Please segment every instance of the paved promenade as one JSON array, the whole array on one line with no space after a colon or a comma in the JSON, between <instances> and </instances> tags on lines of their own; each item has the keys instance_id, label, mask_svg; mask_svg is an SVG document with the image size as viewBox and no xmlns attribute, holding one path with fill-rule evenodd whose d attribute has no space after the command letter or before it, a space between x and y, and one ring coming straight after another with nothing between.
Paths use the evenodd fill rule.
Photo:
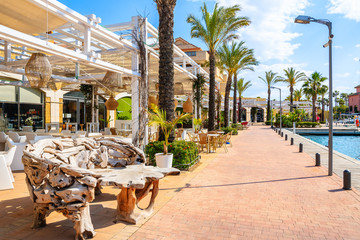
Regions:
<instances>
[{"instance_id":1,"label":"paved promenade","mask_svg":"<svg viewBox=\"0 0 360 240\"><path fill-rule=\"evenodd\" d=\"M233 146L226 154L222 148L215 154L203 154L201 164L191 172L182 172L180 176L168 176L160 182L160 190L155 205L155 214L149 219L137 225L133 225L121 222L114 224L113 222L116 212L116 195L120 190L112 187L105 187L102 194L91 203L91 217L97 234L93 240L149 239L259 239L360 239L360 195L358 191L342 191L342 180L337 176L328 177L326 167L314 167L313 157L305 153L298 153L298 146L291 146L268 127L254 126L233 138ZM74 239L75 233L72 222L54 211L47 219L48 226L40 229L31 229L33 216L31 203L24 179L24 172L15 173L15 190L0 191L0 240L24 239L28 240L49 239L55 240ZM145 207L148 196L141 205Z\"/></svg>"},{"instance_id":2,"label":"paved promenade","mask_svg":"<svg viewBox=\"0 0 360 240\"><path fill-rule=\"evenodd\" d=\"M298 153L298 147L290 145L268 128L262 127L252 127L248 130L241 132L234 142L228 153L219 153L213 161L195 177L172 199L154 216L133 235L130 239L360 239L360 198L358 192L341 190L342 182L338 176L327 177L327 168L321 167L314 167L314 160L305 153Z\"/></svg>"}]
</instances>

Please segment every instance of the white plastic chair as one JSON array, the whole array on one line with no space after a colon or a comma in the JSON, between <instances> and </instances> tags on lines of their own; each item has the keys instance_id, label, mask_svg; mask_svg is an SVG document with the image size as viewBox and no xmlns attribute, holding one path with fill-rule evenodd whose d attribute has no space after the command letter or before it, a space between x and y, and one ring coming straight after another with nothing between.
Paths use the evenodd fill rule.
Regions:
<instances>
[{"instance_id":1,"label":"white plastic chair","mask_svg":"<svg viewBox=\"0 0 360 240\"><path fill-rule=\"evenodd\" d=\"M13 186L14 178L10 167L15 155L16 147L15 145L12 145L10 141L7 141L7 146L8 150L0 152L0 188L1 190L8 189L13 189Z\"/></svg>"},{"instance_id":2,"label":"white plastic chair","mask_svg":"<svg viewBox=\"0 0 360 240\"><path fill-rule=\"evenodd\" d=\"M70 135L71 134L71 130L62 130L61 132L62 134L66 134Z\"/></svg>"},{"instance_id":3,"label":"white plastic chair","mask_svg":"<svg viewBox=\"0 0 360 240\"><path fill-rule=\"evenodd\" d=\"M26 142L16 142L12 141L12 139L7 140L13 145L17 147L16 148L15 154L13 160L11 164L11 169L14 170L24 170L24 166L22 162L23 151L28 143ZM24 135L23 137L26 139L26 138Z\"/></svg>"},{"instance_id":4,"label":"white plastic chair","mask_svg":"<svg viewBox=\"0 0 360 240\"><path fill-rule=\"evenodd\" d=\"M8 138L8 137L4 132L0 132L0 151L5 151L6 147L6 142Z\"/></svg>"},{"instance_id":5,"label":"white plastic chair","mask_svg":"<svg viewBox=\"0 0 360 240\"><path fill-rule=\"evenodd\" d=\"M37 133L45 133L45 129L38 129L34 132Z\"/></svg>"},{"instance_id":6,"label":"white plastic chair","mask_svg":"<svg viewBox=\"0 0 360 240\"><path fill-rule=\"evenodd\" d=\"M18 136L20 135L16 132L10 132L12 131L8 132L8 135L11 140L16 143L25 143L26 141L26 136Z\"/></svg>"}]
</instances>

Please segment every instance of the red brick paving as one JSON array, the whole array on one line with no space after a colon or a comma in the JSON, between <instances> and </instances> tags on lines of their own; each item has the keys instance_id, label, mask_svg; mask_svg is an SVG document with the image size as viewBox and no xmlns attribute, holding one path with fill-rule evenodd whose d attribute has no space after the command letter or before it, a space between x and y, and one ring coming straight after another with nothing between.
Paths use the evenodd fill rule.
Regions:
<instances>
[{"instance_id":1,"label":"red brick paving","mask_svg":"<svg viewBox=\"0 0 360 240\"><path fill-rule=\"evenodd\" d=\"M261 127L252 127L248 130L242 132L233 141L233 146L228 153L219 153L213 161L190 181L188 187L184 188L139 229L129 239L303 239L360 239L360 200L359 193L355 191L341 191L342 183L338 176L327 177L327 169L320 167L314 167L314 160L305 153L298 153L298 146L292 146L269 128Z\"/></svg>"}]
</instances>

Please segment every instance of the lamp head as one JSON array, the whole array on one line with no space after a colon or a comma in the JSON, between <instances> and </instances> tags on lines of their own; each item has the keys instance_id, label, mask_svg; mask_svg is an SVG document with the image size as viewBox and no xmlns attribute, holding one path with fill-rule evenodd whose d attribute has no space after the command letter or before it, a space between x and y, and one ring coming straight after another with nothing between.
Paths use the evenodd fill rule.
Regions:
<instances>
[{"instance_id":1,"label":"lamp head","mask_svg":"<svg viewBox=\"0 0 360 240\"><path fill-rule=\"evenodd\" d=\"M311 19L311 17L302 15L299 15L299 16L295 18L295 23L305 24L309 24Z\"/></svg>"}]
</instances>

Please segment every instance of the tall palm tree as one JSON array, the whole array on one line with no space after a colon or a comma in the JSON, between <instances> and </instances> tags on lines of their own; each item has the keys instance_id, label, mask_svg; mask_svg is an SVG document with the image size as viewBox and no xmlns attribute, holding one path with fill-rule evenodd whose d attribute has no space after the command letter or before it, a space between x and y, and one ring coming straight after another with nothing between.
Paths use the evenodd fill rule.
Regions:
<instances>
[{"instance_id":1,"label":"tall palm tree","mask_svg":"<svg viewBox=\"0 0 360 240\"><path fill-rule=\"evenodd\" d=\"M201 8L202 15L202 19L197 18L191 14L188 16L187 21L191 26L191 37L201 39L207 46L209 50L210 77L209 94L209 115L208 130L214 130L215 124L215 52L219 45L237 37L235 33L239 28L250 25L249 19L245 17L239 17L237 16L241 9L239 5L235 5L231 7L225 7L219 6L216 2L213 12L209 12L205 3Z\"/></svg>"},{"instance_id":2,"label":"tall palm tree","mask_svg":"<svg viewBox=\"0 0 360 240\"><path fill-rule=\"evenodd\" d=\"M321 93L322 84L327 78L322 76L319 72L314 72L311 76L303 85L303 90L305 94L311 95L312 99L312 121L315 122L316 122L316 102L317 96L320 92Z\"/></svg>"},{"instance_id":3,"label":"tall palm tree","mask_svg":"<svg viewBox=\"0 0 360 240\"><path fill-rule=\"evenodd\" d=\"M337 105L338 102L338 98L337 97L340 93L340 92L336 90L336 92L335 90L333 94L335 101L335 108L338 104Z\"/></svg>"},{"instance_id":4,"label":"tall palm tree","mask_svg":"<svg viewBox=\"0 0 360 240\"><path fill-rule=\"evenodd\" d=\"M340 96L340 98L344 100L345 101L345 105L348 106L348 98L349 94L345 93L341 93Z\"/></svg>"},{"instance_id":5,"label":"tall palm tree","mask_svg":"<svg viewBox=\"0 0 360 240\"><path fill-rule=\"evenodd\" d=\"M324 114L325 116L325 95L328 91L328 86L326 85L322 85L319 90L319 94L321 97L322 112L321 117L321 121L325 121Z\"/></svg>"},{"instance_id":6,"label":"tall palm tree","mask_svg":"<svg viewBox=\"0 0 360 240\"><path fill-rule=\"evenodd\" d=\"M233 123L237 123L237 116L236 112L237 108L236 102L237 94L237 85L238 87L237 80L237 76L241 71L245 70L249 70L254 71L254 66L259 64L258 63L258 62L254 56L254 50L246 47L242 47L241 51L236 60L237 63L235 67L234 79L234 83L233 100L234 98L233 107ZM239 44L243 45L245 44L243 41Z\"/></svg>"},{"instance_id":7,"label":"tall palm tree","mask_svg":"<svg viewBox=\"0 0 360 240\"><path fill-rule=\"evenodd\" d=\"M293 100L296 101L300 101L303 96L303 92L301 88L299 89L295 89L293 95L294 93ZM289 97L290 99L290 96Z\"/></svg>"},{"instance_id":8,"label":"tall palm tree","mask_svg":"<svg viewBox=\"0 0 360 240\"><path fill-rule=\"evenodd\" d=\"M229 117L229 101L231 86L232 78L234 75L234 82L237 82L235 75L241 70L254 70L252 66L257 64L257 62L253 55L253 50L248 48L244 46L245 42L242 41L238 43L233 41L231 45L224 44L218 48L217 53L217 66L222 70L228 72L228 78L226 83L225 96L224 116L225 126L228 126L229 120L228 115ZM235 118L236 116L236 101L234 101L235 108ZM235 93L234 95L236 98L236 86L234 89Z\"/></svg>"},{"instance_id":9,"label":"tall palm tree","mask_svg":"<svg viewBox=\"0 0 360 240\"><path fill-rule=\"evenodd\" d=\"M268 91L267 108L267 120L268 122L271 118L271 109L270 105L271 87L279 80L279 76L277 76L277 73L274 73L271 71L267 72L265 72L265 79L259 76L260 79L267 85Z\"/></svg>"},{"instance_id":10,"label":"tall palm tree","mask_svg":"<svg viewBox=\"0 0 360 240\"><path fill-rule=\"evenodd\" d=\"M284 69L285 75L285 77L283 77L277 81L279 81L284 82L288 84L290 91L290 112L294 111L293 110L293 93L295 84L306 79L306 75L302 72L296 71L294 68L290 67L292 68Z\"/></svg>"},{"instance_id":11,"label":"tall palm tree","mask_svg":"<svg viewBox=\"0 0 360 240\"><path fill-rule=\"evenodd\" d=\"M247 81L245 82L244 78L240 78L238 82L237 83L237 90L239 94L239 121L241 121L242 105L242 96L245 91L250 87L252 86L251 81Z\"/></svg>"},{"instance_id":12,"label":"tall palm tree","mask_svg":"<svg viewBox=\"0 0 360 240\"><path fill-rule=\"evenodd\" d=\"M165 111L167 120L172 120L175 118L174 101L174 75L173 52L173 46L174 40L173 36L174 16L174 9L176 4L176 0L154 0L156 4L159 15L159 82L159 108Z\"/></svg>"}]
</instances>

